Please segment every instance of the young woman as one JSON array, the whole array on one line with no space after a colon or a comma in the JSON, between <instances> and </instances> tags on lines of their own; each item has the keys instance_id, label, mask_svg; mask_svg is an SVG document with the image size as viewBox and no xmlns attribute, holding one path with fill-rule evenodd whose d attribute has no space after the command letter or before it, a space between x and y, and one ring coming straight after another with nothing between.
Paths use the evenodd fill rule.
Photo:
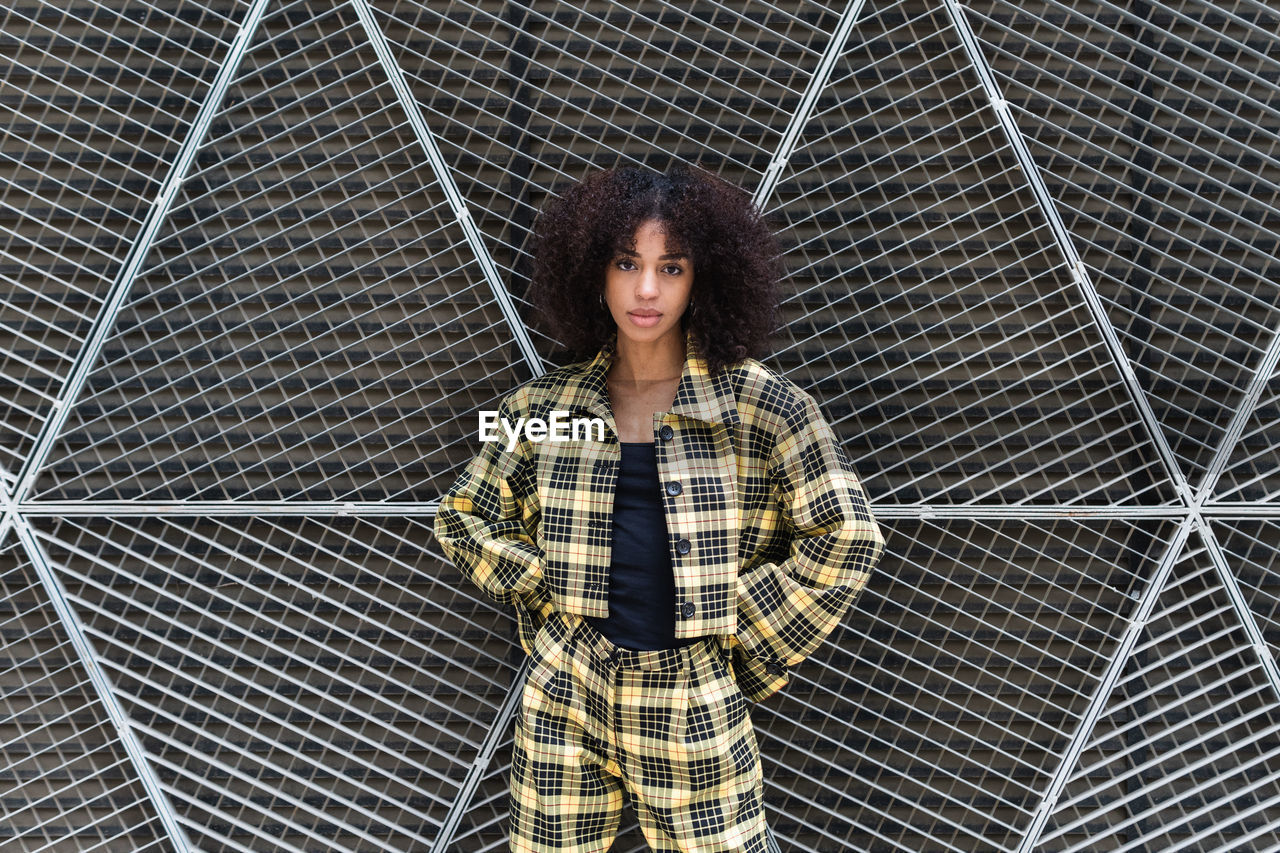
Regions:
<instances>
[{"instance_id":1,"label":"young woman","mask_svg":"<svg viewBox=\"0 0 1280 853\"><path fill-rule=\"evenodd\" d=\"M775 283L780 269L776 241L745 193L699 170L679 165L662 174L630 166L594 173L549 204L535 224L536 260L529 296L558 339L583 359L519 387L502 402L498 416L513 426L537 418L600 418L607 426L604 435L559 442L522 434L516 442L487 443L442 500L434 529L446 554L483 592L515 608L522 644L533 660L516 725L511 782L512 850L606 853L615 837L625 790L631 795L646 838L654 851L765 851L761 766L747 707L785 685L788 668L810 655L840 620L882 553L883 540L849 462L810 395L749 356L760 351L773 324Z\"/></svg>"}]
</instances>

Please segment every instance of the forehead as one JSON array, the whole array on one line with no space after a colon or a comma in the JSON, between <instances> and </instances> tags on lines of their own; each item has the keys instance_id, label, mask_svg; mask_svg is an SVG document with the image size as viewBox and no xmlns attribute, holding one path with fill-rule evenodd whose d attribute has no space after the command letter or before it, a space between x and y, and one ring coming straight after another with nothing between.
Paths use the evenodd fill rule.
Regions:
<instances>
[{"instance_id":1,"label":"forehead","mask_svg":"<svg viewBox=\"0 0 1280 853\"><path fill-rule=\"evenodd\" d=\"M673 236L665 223L658 220L651 220L641 222L630 237L619 250L622 254L635 255L641 252L661 253L663 258L687 257L679 239Z\"/></svg>"}]
</instances>

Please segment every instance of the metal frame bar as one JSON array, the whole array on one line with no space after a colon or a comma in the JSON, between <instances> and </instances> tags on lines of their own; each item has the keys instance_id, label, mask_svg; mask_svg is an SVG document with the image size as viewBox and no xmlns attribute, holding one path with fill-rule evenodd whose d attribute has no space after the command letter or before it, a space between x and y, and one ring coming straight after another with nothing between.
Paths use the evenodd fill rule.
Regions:
<instances>
[{"instance_id":1,"label":"metal frame bar","mask_svg":"<svg viewBox=\"0 0 1280 853\"><path fill-rule=\"evenodd\" d=\"M63 628L66 632L97 696L118 736L130 763L157 814L166 835L178 853L189 853L194 850L182 827L176 811L164 790L96 652L56 573L26 520L18 514L13 526Z\"/></svg>"},{"instance_id":2,"label":"metal frame bar","mask_svg":"<svg viewBox=\"0 0 1280 853\"><path fill-rule=\"evenodd\" d=\"M424 151L475 256L525 361L534 376L542 375L546 368L500 277L496 266L430 130L423 114L408 85L403 71L392 55L384 33L378 25L366 0L350 0L354 9L421 146ZM432 851L442 853L451 842L489 763L518 709L522 686L529 670L529 663L525 659L513 679L511 690L490 727L432 846ZM437 503L431 507L430 515L434 516Z\"/></svg>"},{"instance_id":3,"label":"metal frame bar","mask_svg":"<svg viewBox=\"0 0 1280 853\"><path fill-rule=\"evenodd\" d=\"M493 757L520 705L523 686L531 668L531 660L525 656L513 678L511 689L499 710L460 786L458 796L450 809L432 846L430 853L444 853L452 842L462 819L468 810L478 787L492 761Z\"/></svg>"},{"instance_id":4,"label":"metal frame bar","mask_svg":"<svg viewBox=\"0 0 1280 853\"><path fill-rule=\"evenodd\" d=\"M384 33L380 29L366 0L350 0L350 4L357 15L384 71L437 178L470 248L473 252L503 316L506 320L521 354L535 377L545 372L545 366L502 281L500 275L442 154L408 85L403 71L392 55Z\"/></svg>"},{"instance_id":5,"label":"metal frame bar","mask_svg":"<svg viewBox=\"0 0 1280 853\"><path fill-rule=\"evenodd\" d=\"M1153 575L1149 581L1131 615L1125 630L1089 704L1083 714L1055 772L1040 801L1017 848L1015 853L1031 853L1051 815L1081 754L1119 679L1173 569L1182 553L1186 541L1194 525L1194 519L1188 515L1178 527Z\"/></svg>"},{"instance_id":6,"label":"metal frame bar","mask_svg":"<svg viewBox=\"0 0 1280 853\"><path fill-rule=\"evenodd\" d=\"M753 195L753 202L760 211L764 209L792 156L803 131L811 118L821 92L828 84L838 59L848 41L857 18L867 0L851 0L845 8L795 111L789 120L786 130Z\"/></svg>"},{"instance_id":7,"label":"metal frame bar","mask_svg":"<svg viewBox=\"0 0 1280 853\"><path fill-rule=\"evenodd\" d=\"M268 5L267 0L253 0L166 176L138 236L133 243L56 400L18 476L16 490L3 496L5 506L0 538L12 526L110 720L173 848L181 853L193 850L172 803L168 798L80 620L20 506L23 498L30 490L57 439L100 354L109 333L210 126L223 101Z\"/></svg>"},{"instance_id":8,"label":"metal frame bar","mask_svg":"<svg viewBox=\"0 0 1280 853\"><path fill-rule=\"evenodd\" d=\"M1106 314L1090 275L1079 254L1024 139L998 86L990 66L981 52L977 40L958 0L943 0L944 6L1001 127L1021 167L1040 210L1050 228L1072 278L1078 287L1096 329L1101 336L1149 437L1156 448L1165 473L1187 505L1193 501L1193 495L1120 342L1118 335Z\"/></svg>"},{"instance_id":9,"label":"metal frame bar","mask_svg":"<svg viewBox=\"0 0 1280 853\"><path fill-rule=\"evenodd\" d=\"M1240 588L1239 583L1227 562L1225 554L1209 522L1197 513L1194 519L1213 567L1244 629L1265 673L1276 700L1280 702L1280 666L1267 644L1263 634Z\"/></svg>"},{"instance_id":10,"label":"metal frame bar","mask_svg":"<svg viewBox=\"0 0 1280 853\"><path fill-rule=\"evenodd\" d=\"M426 502L358 501L353 502L214 500L132 502L128 501L55 500L33 501L15 505L15 511L33 517L192 515L198 516L297 515L368 516L434 516L439 500ZM1046 519L1121 518L1181 519L1187 515L1186 509L1178 506L1095 506L1021 505L1016 508L1019 517ZM933 505L880 503L873 501L870 506L877 518L932 519L962 519L1007 518L1011 508L1001 505ZM1280 516L1280 506L1224 505L1204 509L1207 514Z\"/></svg>"},{"instance_id":11,"label":"metal frame bar","mask_svg":"<svg viewBox=\"0 0 1280 853\"><path fill-rule=\"evenodd\" d=\"M1238 407L1224 433L1221 443L1208 463L1202 483L1195 495L1194 504L1198 510L1210 499L1237 443L1240 439L1266 387L1280 364L1280 328L1276 332L1265 351Z\"/></svg>"}]
</instances>

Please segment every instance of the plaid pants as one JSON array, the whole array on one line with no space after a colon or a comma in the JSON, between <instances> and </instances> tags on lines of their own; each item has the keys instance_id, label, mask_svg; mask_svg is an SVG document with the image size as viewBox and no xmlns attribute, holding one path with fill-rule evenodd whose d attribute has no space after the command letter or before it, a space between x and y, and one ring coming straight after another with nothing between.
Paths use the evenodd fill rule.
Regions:
<instances>
[{"instance_id":1,"label":"plaid pants","mask_svg":"<svg viewBox=\"0 0 1280 853\"><path fill-rule=\"evenodd\" d=\"M625 789L630 793L646 839L653 850L692 853L766 853L760 758L745 699L736 685L720 642L710 638L677 649L638 651L619 649L578 616L556 613L546 621L535 640L534 664L526 681L516 728L511 779L511 848L520 853L606 853L616 836Z\"/></svg>"}]
</instances>

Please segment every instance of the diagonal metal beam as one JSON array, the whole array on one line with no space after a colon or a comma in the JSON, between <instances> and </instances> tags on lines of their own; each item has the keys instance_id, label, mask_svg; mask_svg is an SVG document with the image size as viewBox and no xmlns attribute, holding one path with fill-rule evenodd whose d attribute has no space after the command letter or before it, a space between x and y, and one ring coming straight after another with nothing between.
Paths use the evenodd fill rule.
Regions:
<instances>
[{"instance_id":1,"label":"diagonal metal beam","mask_svg":"<svg viewBox=\"0 0 1280 853\"><path fill-rule=\"evenodd\" d=\"M865 5L865 0L849 0L828 42L775 151L752 197L753 203L758 210L764 210L794 152L803 132L810 120L822 91L828 86L837 61L849 39L858 16ZM766 842L768 853L780 853L780 848L771 828L766 827Z\"/></svg>"},{"instance_id":2,"label":"diagonal metal beam","mask_svg":"<svg viewBox=\"0 0 1280 853\"><path fill-rule=\"evenodd\" d=\"M1128 623L1090 701L1083 714L1055 772L1046 789L1015 853L1030 853L1043 831L1066 785L1072 770L1076 765L1153 611L1196 521L1189 513L1179 525L1167 549L1129 618Z\"/></svg>"},{"instance_id":3,"label":"diagonal metal beam","mask_svg":"<svg viewBox=\"0 0 1280 853\"><path fill-rule=\"evenodd\" d=\"M1231 454L1240 438L1259 402L1262 394L1280 364L1280 329L1277 329L1245 391L1239 406L1227 426L1221 442L1209 462L1202 482L1196 493L1194 503L1195 507L1203 507L1209 500L1230 459Z\"/></svg>"},{"instance_id":4,"label":"diagonal metal beam","mask_svg":"<svg viewBox=\"0 0 1280 853\"><path fill-rule=\"evenodd\" d=\"M175 811L129 719L75 609L27 520L10 508L5 515L6 521L12 518L12 525L41 584L87 676L92 690L108 716L132 767L158 816L173 850L182 853L194 851Z\"/></svg>"},{"instance_id":5,"label":"diagonal metal beam","mask_svg":"<svg viewBox=\"0 0 1280 853\"><path fill-rule=\"evenodd\" d=\"M546 368L499 275L497 268L477 226L416 100L366 0L350 0L353 7L418 141L426 155L438 181L508 325L519 349L533 376L542 376ZM507 696L487 733L431 848L432 853L443 853L452 842L462 819L469 808L480 783L519 706L519 698L531 664L527 658L520 665Z\"/></svg>"},{"instance_id":6,"label":"diagonal metal beam","mask_svg":"<svg viewBox=\"0 0 1280 853\"><path fill-rule=\"evenodd\" d=\"M843 13L798 104L753 196L753 201L757 208L762 211L774 191L816 106L820 94L828 85L836 63L848 40L858 16L865 5L866 0L850 0Z\"/></svg>"},{"instance_id":7,"label":"diagonal metal beam","mask_svg":"<svg viewBox=\"0 0 1280 853\"><path fill-rule=\"evenodd\" d=\"M107 295L84 345L73 364L69 375L53 405L53 412L43 425L31 452L18 474L18 483L12 498L20 503L30 491L39 472L44 465L101 352L106 340L187 174L236 74L268 4L268 0L253 0L220 68L178 151L173 164L160 187L156 198Z\"/></svg>"},{"instance_id":8,"label":"diagonal metal beam","mask_svg":"<svg viewBox=\"0 0 1280 853\"><path fill-rule=\"evenodd\" d=\"M531 667L531 660L526 655L512 681L511 689L497 713L493 724L488 731L472 764L468 769L453 805L446 817L439 833L429 853L444 853L452 842L462 818L467 812L477 790L520 705L523 685Z\"/></svg>"},{"instance_id":9,"label":"diagonal metal beam","mask_svg":"<svg viewBox=\"0 0 1280 853\"><path fill-rule=\"evenodd\" d=\"M1098 290L1071 237L1000 88L958 0L943 0L945 9L1028 184L1094 324L1120 377L1166 474L1183 503L1184 516L1173 539L1143 593L1123 635L1042 796L1017 848L1017 853L1029 853L1039 839L1117 683L1193 528L1203 525L1196 497L1164 434L1115 329L1106 314Z\"/></svg>"},{"instance_id":10,"label":"diagonal metal beam","mask_svg":"<svg viewBox=\"0 0 1280 853\"><path fill-rule=\"evenodd\" d=\"M1195 499L1191 489L1161 428L1114 327L1107 316L1095 284L1070 235L1022 134L998 85L990 65L980 50L976 36L958 0L943 0L944 6L1006 138L1027 180L1039 210L1046 220L1073 280L1083 296L1085 305L1123 382L1165 472L1184 504L1191 505Z\"/></svg>"},{"instance_id":11,"label":"diagonal metal beam","mask_svg":"<svg viewBox=\"0 0 1280 853\"><path fill-rule=\"evenodd\" d=\"M414 98L401 69L392 54L385 35L378 25L366 0L351 0L351 4L390 83L416 137L424 152L489 286L522 355L534 376L542 375L546 368L535 348L526 326L521 320L511 297L502 281L497 268L478 228L417 102Z\"/></svg>"},{"instance_id":12,"label":"diagonal metal beam","mask_svg":"<svg viewBox=\"0 0 1280 853\"><path fill-rule=\"evenodd\" d=\"M0 544L5 540L16 519L18 510L6 485L0 481Z\"/></svg>"}]
</instances>

